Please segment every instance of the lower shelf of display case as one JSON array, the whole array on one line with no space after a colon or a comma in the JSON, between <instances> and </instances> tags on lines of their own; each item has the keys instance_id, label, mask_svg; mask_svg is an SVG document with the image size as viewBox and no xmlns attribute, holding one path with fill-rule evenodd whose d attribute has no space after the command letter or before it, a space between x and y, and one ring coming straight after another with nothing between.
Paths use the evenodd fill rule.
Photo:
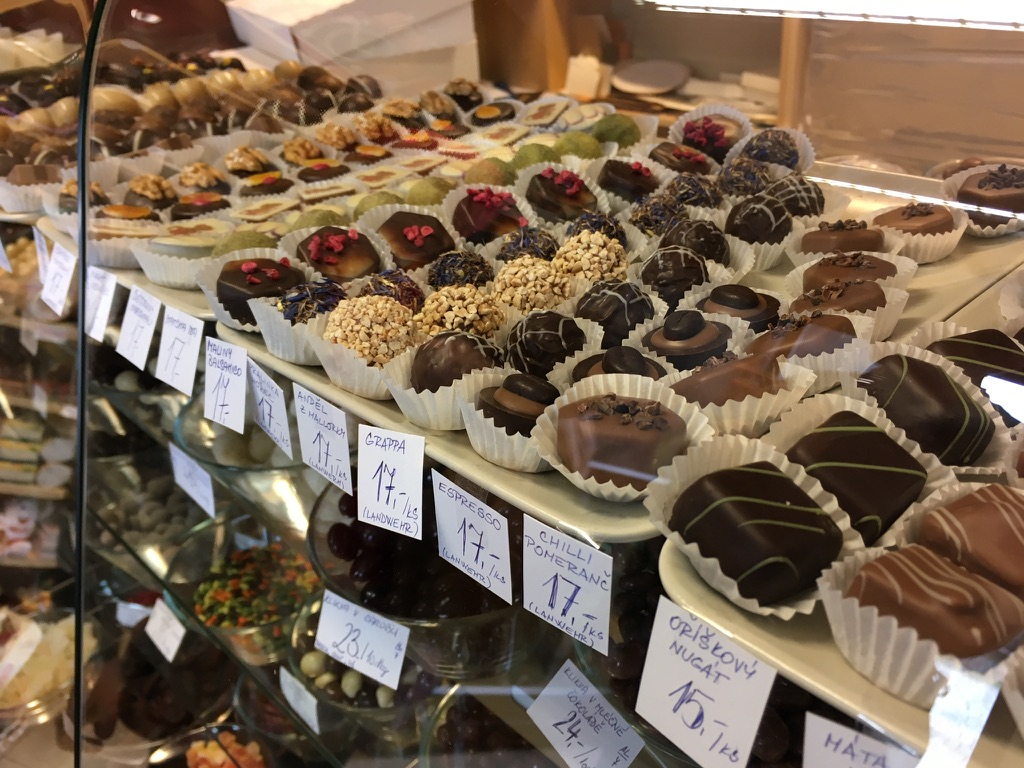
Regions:
<instances>
[{"instance_id":1,"label":"lower shelf of display case","mask_svg":"<svg viewBox=\"0 0 1024 768\"><path fill-rule=\"evenodd\" d=\"M754 615L737 607L709 588L672 543L666 542L662 551L659 568L666 593L678 605L729 636L734 642L810 692L918 753L923 753L929 741L928 712L906 703L880 689L853 669L837 649L821 605L809 616L797 616L788 621ZM1013 768L1024 765L1024 743L1002 698L996 704L970 765L988 768Z\"/></svg>"}]
</instances>

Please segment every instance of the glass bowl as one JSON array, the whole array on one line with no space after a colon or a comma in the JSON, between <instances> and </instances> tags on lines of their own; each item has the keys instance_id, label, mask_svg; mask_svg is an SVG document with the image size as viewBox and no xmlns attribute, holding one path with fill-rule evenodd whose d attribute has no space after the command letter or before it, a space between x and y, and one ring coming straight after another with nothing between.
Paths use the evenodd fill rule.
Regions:
<instances>
[{"instance_id":1,"label":"glass bowl","mask_svg":"<svg viewBox=\"0 0 1024 768\"><path fill-rule=\"evenodd\" d=\"M508 671L530 655L535 645L544 634L542 622L513 603L485 613L458 618L420 619L397 615L368 606L372 610L410 629L408 654L426 670L440 678L456 681L499 675ZM344 493L333 485L322 493L312 511L307 536L307 548L312 565L328 588L349 600L360 604L360 588L349 574L353 563L337 558L327 546L327 534L333 524L353 522L339 511L338 502ZM411 539L401 544L407 548L426 545ZM443 568L456 571L455 567L444 562Z\"/></svg>"},{"instance_id":2,"label":"glass bowl","mask_svg":"<svg viewBox=\"0 0 1024 768\"><path fill-rule=\"evenodd\" d=\"M166 576L167 589L175 598L167 602L176 612L183 606L185 610L193 609L195 590L210 574L213 568L223 563L235 553L251 549L254 541L248 532L252 530L251 518L236 518L204 529L196 533L181 547L171 563ZM284 655L294 617L307 594L290 604L282 605L279 617L275 620L251 626L239 627L208 626L208 630L230 646L235 654L246 663L259 666L276 662ZM281 547L287 552L287 546L278 539L273 538L267 546ZM190 621L199 620L194 614L185 618ZM287 582L286 575L281 573L282 584Z\"/></svg>"},{"instance_id":3,"label":"glass bowl","mask_svg":"<svg viewBox=\"0 0 1024 768\"><path fill-rule=\"evenodd\" d=\"M153 768L188 768L186 755L190 747L197 742L218 742L225 745L233 741L244 746L256 745L253 749L260 757L264 768L278 768L279 764L278 754L259 734L243 726L229 724L204 726L167 742L153 751L144 764ZM254 768L248 760L229 760L224 764L238 768Z\"/></svg>"}]
</instances>

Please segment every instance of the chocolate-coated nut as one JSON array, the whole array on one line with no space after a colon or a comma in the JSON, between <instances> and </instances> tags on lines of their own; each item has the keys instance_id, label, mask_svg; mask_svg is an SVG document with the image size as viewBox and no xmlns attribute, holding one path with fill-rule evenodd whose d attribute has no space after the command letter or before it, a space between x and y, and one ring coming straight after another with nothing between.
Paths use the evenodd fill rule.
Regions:
<instances>
[{"instance_id":1,"label":"chocolate-coated nut","mask_svg":"<svg viewBox=\"0 0 1024 768\"><path fill-rule=\"evenodd\" d=\"M647 361L639 351L631 347L619 346L608 350L605 354L603 362L603 370L609 374L625 374L644 375L647 370Z\"/></svg>"},{"instance_id":2,"label":"chocolate-coated nut","mask_svg":"<svg viewBox=\"0 0 1024 768\"><path fill-rule=\"evenodd\" d=\"M559 395L557 388L549 382L542 378L531 374L512 374L505 379L502 385L504 389L510 393L540 404L547 405L553 404Z\"/></svg>"},{"instance_id":3,"label":"chocolate-coated nut","mask_svg":"<svg viewBox=\"0 0 1024 768\"><path fill-rule=\"evenodd\" d=\"M709 299L718 304L740 310L751 309L758 306L758 294L749 287L735 284L716 286L710 293Z\"/></svg>"},{"instance_id":4,"label":"chocolate-coated nut","mask_svg":"<svg viewBox=\"0 0 1024 768\"><path fill-rule=\"evenodd\" d=\"M669 314L666 318L663 330L665 338L672 341L677 341L691 338L696 335L705 327L706 323L701 313L695 310L677 310Z\"/></svg>"}]
</instances>

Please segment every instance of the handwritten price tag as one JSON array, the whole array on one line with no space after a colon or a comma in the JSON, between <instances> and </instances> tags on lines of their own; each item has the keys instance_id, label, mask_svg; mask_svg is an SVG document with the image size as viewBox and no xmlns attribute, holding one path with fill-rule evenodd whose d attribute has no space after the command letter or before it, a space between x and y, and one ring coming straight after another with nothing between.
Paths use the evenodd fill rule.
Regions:
<instances>
[{"instance_id":1,"label":"handwritten price tag","mask_svg":"<svg viewBox=\"0 0 1024 768\"><path fill-rule=\"evenodd\" d=\"M577 768L608 768L629 766L643 748L643 740L571 661L567 660L526 712L568 765Z\"/></svg>"},{"instance_id":2,"label":"handwritten price tag","mask_svg":"<svg viewBox=\"0 0 1024 768\"><path fill-rule=\"evenodd\" d=\"M183 393L191 397L195 378L203 331L203 322L168 305L165 309L157 362L156 377Z\"/></svg>"},{"instance_id":3,"label":"handwritten price tag","mask_svg":"<svg viewBox=\"0 0 1024 768\"><path fill-rule=\"evenodd\" d=\"M46 280L49 263L49 257L50 251L48 243L44 235L37 227L33 227L33 236L37 257L38 268L40 283L44 284Z\"/></svg>"},{"instance_id":4,"label":"handwritten price tag","mask_svg":"<svg viewBox=\"0 0 1024 768\"><path fill-rule=\"evenodd\" d=\"M303 720L315 734L320 735L320 729L318 715L317 702L313 694L294 678L295 677L282 665L279 669L279 681L281 690L285 699L292 708Z\"/></svg>"},{"instance_id":5,"label":"handwritten price tag","mask_svg":"<svg viewBox=\"0 0 1024 768\"><path fill-rule=\"evenodd\" d=\"M62 246L58 244L54 246L40 296L43 302L48 306L59 316L63 315L67 302L68 296L77 266L77 257Z\"/></svg>"},{"instance_id":6,"label":"handwritten price tag","mask_svg":"<svg viewBox=\"0 0 1024 768\"><path fill-rule=\"evenodd\" d=\"M240 433L244 432L247 370L247 353L244 348L209 337L206 339L206 365L204 417Z\"/></svg>"},{"instance_id":7,"label":"handwritten price tag","mask_svg":"<svg viewBox=\"0 0 1024 768\"><path fill-rule=\"evenodd\" d=\"M151 607L132 602L118 600L116 603L115 616L119 625L128 628L134 628L141 620L150 616L153 610Z\"/></svg>"},{"instance_id":8,"label":"handwritten price tag","mask_svg":"<svg viewBox=\"0 0 1024 768\"><path fill-rule=\"evenodd\" d=\"M817 768L872 768L876 766L883 768L914 768L918 763L918 758L907 753L898 747L865 735L812 713L807 712L804 738L803 764Z\"/></svg>"},{"instance_id":9,"label":"handwritten price tag","mask_svg":"<svg viewBox=\"0 0 1024 768\"><path fill-rule=\"evenodd\" d=\"M417 539L422 539L422 472L425 441L423 437L378 428L363 424L359 425L358 471L359 502L358 520Z\"/></svg>"},{"instance_id":10,"label":"handwritten price tag","mask_svg":"<svg viewBox=\"0 0 1024 768\"><path fill-rule=\"evenodd\" d=\"M155 330L161 306L159 300L137 286L132 286L118 340L116 351L141 370L145 369L150 347Z\"/></svg>"},{"instance_id":11,"label":"handwritten price tag","mask_svg":"<svg viewBox=\"0 0 1024 768\"><path fill-rule=\"evenodd\" d=\"M89 267L87 271L86 302L87 334L93 339L99 342L103 342L117 285L115 276L111 273L96 267Z\"/></svg>"},{"instance_id":12,"label":"handwritten price tag","mask_svg":"<svg viewBox=\"0 0 1024 768\"><path fill-rule=\"evenodd\" d=\"M348 445L347 416L345 412L293 382L293 388L300 445L304 462L348 494L352 495L351 459Z\"/></svg>"},{"instance_id":13,"label":"handwritten price tag","mask_svg":"<svg viewBox=\"0 0 1024 768\"><path fill-rule=\"evenodd\" d=\"M776 672L738 647L724 635L662 596L657 610L640 687L636 711L681 749L706 768L733 768L746 765Z\"/></svg>"},{"instance_id":14,"label":"handwritten price tag","mask_svg":"<svg viewBox=\"0 0 1024 768\"><path fill-rule=\"evenodd\" d=\"M21 619L9 619L14 623L15 633L0 650L0 690L4 689L32 657L42 640L43 636L42 630L38 624ZM7 609L4 609L4 618L10 618L5 615Z\"/></svg>"},{"instance_id":15,"label":"handwritten price tag","mask_svg":"<svg viewBox=\"0 0 1024 768\"><path fill-rule=\"evenodd\" d=\"M36 383L33 386L33 397L32 395L33 409L45 420L48 414L48 394L45 389L40 384Z\"/></svg>"},{"instance_id":16,"label":"handwritten price tag","mask_svg":"<svg viewBox=\"0 0 1024 768\"><path fill-rule=\"evenodd\" d=\"M275 443L291 458L292 449L287 406L282 388L250 358L248 364L250 385L254 401L254 420Z\"/></svg>"},{"instance_id":17,"label":"handwritten price tag","mask_svg":"<svg viewBox=\"0 0 1024 768\"><path fill-rule=\"evenodd\" d=\"M512 580L508 526L506 519L491 508L454 484L434 469L432 473L438 537L439 555L507 602L512 603Z\"/></svg>"},{"instance_id":18,"label":"handwritten price tag","mask_svg":"<svg viewBox=\"0 0 1024 768\"><path fill-rule=\"evenodd\" d=\"M216 515L214 495L211 476L193 459L186 454L173 442L168 445L172 466L172 470L175 482L191 498L212 518Z\"/></svg>"},{"instance_id":19,"label":"handwritten price tag","mask_svg":"<svg viewBox=\"0 0 1024 768\"><path fill-rule=\"evenodd\" d=\"M612 574L612 557L524 514L523 572L524 606L530 611L579 641L607 655Z\"/></svg>"},{"instance_id":20,"label":"handwritten price tag","mask_svg":"<svg viewBox=\"0 0 1024 768\"><path fill-rule=\"evenodd\" d=\"M186 633L186 629L168 607L162 598L156 600L145 628L145 632L166 660L173 663L175 657Z\"/></svg>"},{"instance_id":21,"label":"handwritten price tag","mask_svg":"<svg viewBox=\"0 0 1024 768\"><path fill-rule=\"evenodd\" d=\"M409 636L409 629L363 608L327 590L323 598L319 623L315 640L315 647L345 665L393 689L397 689Z\"/></svg>"},{"instance_id":22,"label":"handwritten price tag","mask_svg":"<svg viewBox=\"0 0 1024 768\"><path fill-rule=\"evenodd\" d=\"M13 273L13 269L6 251L4 243L0 240L0 269L2 269L9 273Z\"/></svg>"}]
</instances>

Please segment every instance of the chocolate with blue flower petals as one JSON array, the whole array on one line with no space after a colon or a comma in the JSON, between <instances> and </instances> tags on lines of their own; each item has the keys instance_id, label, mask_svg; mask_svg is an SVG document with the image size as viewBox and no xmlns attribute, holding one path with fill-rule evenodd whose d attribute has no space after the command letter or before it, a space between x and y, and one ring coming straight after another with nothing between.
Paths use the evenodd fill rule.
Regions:
<instances>
[{"instance_id":1,"label":"chocolate with blue flower petals","mask_svg":"<svg viewBox=\"0 0 1024 768\"><path fill-rule=\"evenodd\" d=\"M798 168L800 160L799 152L796 141L789 133L780 129L768 129L754 136L742 147L742 154L762 162L779 164L792 169Z\"/></svg>"},{"instance_id":2,"label":"chocolate with blue flower petals","mask_svg":"<svg viewBox=\"0 0 1024 768\"><path fill-rule=\"evenodd\" d=\"M624 229L619 221L610 215L599 212L588 212L571 221L566 231L567 237L573 237L585 231L590 232L598 232L611 239L618 240L620 244L626 244L626 237Z\"/></svg>"},{"instance_id":3,"label":"chocolate with blue flower petals","mask_svg":"<svg viewBox=\"0 0 1024 768\"><path fill-rule=\"evenodd\" d=\"M723 194L741 196L758 194L766 189L771 183L771 174L768 164L762 162L746 156L741 156L724 168L718 178L719 187Z\"/></svg>"},{"instance_id":4,"label":"chocolate with blue flower petals","mask_svg":"<svg viewBox=\"0 0 1024 768\"><path fill-rule=\"evenodd\" d=\"M687 214L682 204L663 192L652 195L638 202L631 211L629 221L642 232L651 235L660 235L666 232L679 221L687 219Z\"/></svg>"},{"instance_id":5,"label":"chocolate with blue flower petals","mask_svg":"<svg viewBox=\"0 0 1024 768\"><path fill-rule=\"evenodd\" d=\"M322 277L316 281L304 284L291 289L278 299L277 306L286 320L290 321L292 325L303 324L320 315L330 313L347 296L339 283L328 277Z\"/></svg>"},{"instance_id":6,"label":"chocolate with blue flower petals","mask_svg":"<svg viewBox=\"0 0 1024 768\"><path fill-rule=\"evenodd\" d=\"M559 247L558 241L546 230L536 227L525 227L517 231L505 235L496 258L500 261L511 261L526 256L538 258L548 261L552 260Z\"/></svg>"},{"instance_id":7,"label":"chocolate with blue flower petals","mask_svg":"<svg viewBox=\"0 0 1024 768\"><path fill-rule=\"evenodd\" d=\"M466 285L482 286L494 279L494 271L491 265L480 255L469 251L453 250L441 255L430 265L428 273L428 284L436 290L447 286Z\"/></svg>"},{"instance_id":8,"label":"chocolate with blue flower petals","mask_svg":"<svg viewBox=\"0 0 1024 768\"><path fill-rule=\"evenodd\" d=\"M371 276L360 292L359 296L378 295L391 297L414 313L418 313L422 308L425 298L422 288L401 269L391 269Z\"/></svg>"},{"instance_id":9,"label":"chocolate with blue flower petals","mask_svg":"<svg viewBox=\"0 0 1024 768\"><path fill-rule=\"evenodd\" d=\"M721 202L721 194L715 181L709 177L694 173L683 173L676 176L666 187L665 194L679 204L692 206L713 208L718 206Z\"/></svg>"}]
</instances>

